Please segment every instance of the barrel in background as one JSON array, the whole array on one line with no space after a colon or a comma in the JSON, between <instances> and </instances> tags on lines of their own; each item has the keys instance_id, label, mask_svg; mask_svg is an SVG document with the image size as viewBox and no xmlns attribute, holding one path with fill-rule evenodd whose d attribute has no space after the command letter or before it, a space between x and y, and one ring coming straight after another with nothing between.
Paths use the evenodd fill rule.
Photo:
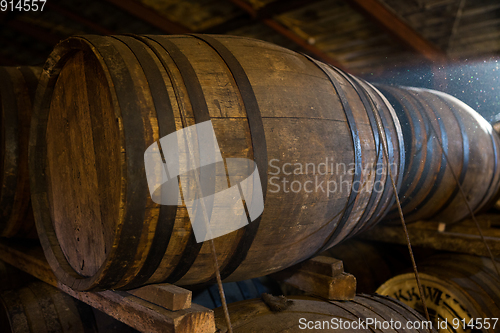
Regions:
<instances>
[{"instance_id":1,"label":"barrel in background","mask_svg":"<svg viewBox=\"0 0 500 333\"><path fill-rule=\"evenodd\" d=\"M447 320L449 329L451 323L464 320L467 324L471 319L480 318L500 318L500 279L497 275L491 259L467 255L447 254L436 256L418 264L420 278L426 299L426 303L431 318L434 322ZM412 307L423 314L423 310L414 275L413 273L406 273L392 278L378 288L377 293L390 296ZM489 329L485 327L485 332L498 332L498 325L494 329L492 321ZM458 332L463 332L459 328Z\"/></svg>"},{"instance_id":2,"label":"barrel in background","mask_svg":"<svg viewBox=\"0 0 500 333\"><path fill-rule=\"evenodd\" d=\"M374 88L363 81L299 54L271 44L251 39L227 36L118 36L112 37L85 36L69 38L57 45L45 66L37 95L30 142L30 158L32 197L39 236L52 269L62 282L77 290L128 289L150 283L166 282L183 285L209 282L215 280L209 244L196 243L185 206L160 206L150 200L146 181L143 156L145 149L164 136L187 126L211 120L223 158L248 158L255 161L259 169L266 207L262 216L245 227L214 240L223 280L234 281L270 274L313 256L381 219L395 200L386 171L391 165L397 185L401 182L404 159L402 136L397 118L383 96ZM324 161L357 166L355 174L344 173L345 189L330 193L319 190L310 193L279 190L270 182L273 176L277 183L286 176L289 182L319 182L338 181L339 174L312 172L292 173L277 171L287 163L313 164L317 167ZM382 157L382 138L388 142L388 162ZM373 183L383 184L378 192L373 190ZM358 191L350 188L356 180Z\"/></svg>"},{"instance_id":3,"label":"barrel in background","mask_svg":"<svg viewBox=\"0 0 500 333\"><path fill-rule=\"evenodd\" d=\"M91 307L77 300L53 287L42 282L34 282L20 289L5 291L0 294L0 327L2 332L23 333L41 333L45 332L64 333L88 333L97 332L96 324L93 312Z\"/></svg>"},{"instance_id":4,"label":"barrel in background","mask_svg":"<svg viewBox=\"0 0 500 333\"><path fill-rule=\"evenodd\" d=\"M30 200L28 160L28 149L30 125L33 101L41 69L37 67L0 67L0 113L1 117L0 124L2 134L0 140L0 237L26 237L31 238L36 237L36 232Z\"/></svg>"},{"instance_id":5,"label":"barrel in background","mask_svg":"<svg viewBox=\"0 0 500 333\"><path fill-rule=\"evenodd\" d=\"M476 212L488 205L492 204L499 189L500 181L500 165L499 167L500 140L489 123L475 111L464 103L448 94L428 89L386 86L378 85L378 87L392 104L400 121L404 137L406 156L403 184L398 192L406 222L433 219L448 223L456 222L470 215L464 197L460 192L457 182L461 185L472 210ZM400 219L395 206L386 219Z\"/></svg>"},{"instance_id":6,"label":"barrel in background","mask_svg":"<svg viewBox=\"0 0 500 333\"><path fill-rule=\"evenodd\" d=\"M388 297L377 295L368 295L360 294L352 301L343 302L339 301L324 301L316 298L301 296L289 297L287 306L282 306L280 311L277 306L265 302L261 299L245 300L228 305L233 332L301 332L315 330L329 332L369 332L378 331L415 333L420 332L436 332L425 327L416 327L412 329L406 329L406 325L409 321L416 326L422 324L425 320L420 314L402 303ZM224 319L222 308L215 309L216 327L223 333L228 331L227 325ZM379 327L372 323L371 327L357 326L366 322L367 318L378 322ZM396 320L401 324L401 328L393 327ZM390 324L391 320L393 322L392 330Z\"/></svg>"}]
</instances>

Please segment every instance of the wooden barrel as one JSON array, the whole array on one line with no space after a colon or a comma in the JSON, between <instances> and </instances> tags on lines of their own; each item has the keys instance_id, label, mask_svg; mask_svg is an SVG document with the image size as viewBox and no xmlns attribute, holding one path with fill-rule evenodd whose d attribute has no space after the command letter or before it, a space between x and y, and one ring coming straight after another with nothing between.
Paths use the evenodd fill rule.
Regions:
<instances>
[{"instance_id":1,"label":"wooden barrel","mask_svg":"<svg viewBox=\"0 0 500 333\"><path fill-rule=\"evenodd\" d=\"M32 105L41 69L36 67L0 67L0 125L2 134L0 140L0 237L36 237L36 231L30 201L28 162L28 148L30 124Z\"/></svg>"},{"instance_id":2,"label":"wooden barrel","mask_svg":"<svg viewBox=\"0 0 500 333\"><path fill-rule=\"evenodd\" d=\"M266 206L263 214L245 227L214 239L223 279L233 281L262 276L283 269L324 250L381 218L394 201L391 187L386 185L388 164L381 151L381 138L388 140L390 165L399 184L404 161L402 135L397 118L383 96L367 83L292 51L258 40L227 36L181 36L92 36L72 37L58 44L45 65L36 99L30 146L30 162L32 195L38 232L50 265L61 281L79 290L102 288L125 289L163 281L183 285L214 281L214 272L209 244L196 241L185 205L157 205L150 197L145 171L144 153L149 146L170 133L210 120L223 158L246 158L256 161ZM377 116L382 125L382 136L376 124Z\"/></svg>"},{"instance_id":3,"label":"wooden barrel","mask_svg":"<svg viewBox=\"0 0 500 333\"><path fill-rule=\"evenodd\" d=\"M0 294L0 326L2 332L23 333L86 333L97 332L94 315L91 307L69 296L55 288L42 282L35 282L21 289L6 291Z\"/></svg>"},{"instance_id":4,"label":"wooden barrel","mask_svg":"<svg viewBox=\"0 0 500 333\"><path fill-rule=\"evenodd\" d=\"M471 332L470 328L476 328L478 332L498 332L499 326L493 327L493 321L489 328L467 327L463 328L463 319L468 324L472 319L481 318L500 318L500 279L497 274L491 260L487 258L464 255L449 254L436 256L418 265L419 271L428 309L434 323L447 320L449 329L441 332ZM377 293L395 298L421 312L423 311L414 274L408 273L393 277L377 289ZM460 322L462 326L453 328L452 324Z\"/></svg>"},{"instance_id":5,"label":"wooden barrel","mask_svg":"<svg viewBox=\"0 0 500 333\"><path fill-rule=\"evenodd\" d=\"M245 300L228 305L233 332L296 332L313 331L336 332L426 332L436 332L426 329L425 319L414 310L391 298L378 295L366 295L360 294L352 301L345 302L337 301L325 301L311 297L297 296L289 298L291 304L285 309L281 311L271 310L268 304L261 299ZM216 327L223 333L228 331L226 322L221 308L216 308L215 313Z\"/></svg>"},{"instance_id":6,"label":"wooden barrel","mask_svg":"<svg viewBox=\"0 0 500 333\"><path fill-rule=\"evenodd\" d=\"M498 164L500 149L500 139L494 133L490 124L470 107L450 95L433 90L403 87L378 86L394 107L403 129L406 157L403 183L400 189L399 195L406 220L411 221L426 219L435 219L443 222L450 223L463 219L470 214L464 199L457 184L459 182L472 209L476 212L489 203L500 188L500 168ZM395 206L386 219L395 219L399 216Z\"/></svg>"}]
</instances>

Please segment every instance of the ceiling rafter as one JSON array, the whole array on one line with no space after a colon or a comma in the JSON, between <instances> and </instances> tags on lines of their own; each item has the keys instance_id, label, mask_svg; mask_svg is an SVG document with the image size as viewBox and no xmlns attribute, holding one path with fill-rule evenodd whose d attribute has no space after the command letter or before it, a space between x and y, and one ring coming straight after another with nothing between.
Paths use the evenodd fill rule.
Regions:
<instances>
[{"instance_id":1,"label":"ceiling rafter","mask_svg":"<svg viewBox=\"0 0 500 333\"><path fill-rule=\"evenodd\" d=\"M260 20L263 23L283 36L287 38L316 57L316 58L339 68L346 70L345 66L338 61L334 59L329 55L310 43L294 32L273 19L271 18L259 18L258 11L253 8L250 4L242 0L228 0L248 13L250 16Z\"/></svg>"},{"instance_id":2,"label":"ceiling rafter","mask_svg":"<svg viewBox=\"0 0 500 333\"><path fill-rule=\"evenodd\" d=\"M168 34L181 34L193 32L190 29L178 23L172 21L160 14L155 10L144 5L140 1L134 0L105 0L113 4L117 7L137 17Z\"/></svg>"},{"instance_id":3,"label":"ceiling rafter","mask_svg":"<svg viewBox=\"0 0 500 333\"><path fill-rule=\"evenodd\" d=\"M394 37L406 46L422 55L430 61L441 62L446 62L446 54L440 49L423 37L399 17L378 0L345 0L347 3L351 4L366 16L373 20L380 25Z\"/></svg>"}]
</instances>

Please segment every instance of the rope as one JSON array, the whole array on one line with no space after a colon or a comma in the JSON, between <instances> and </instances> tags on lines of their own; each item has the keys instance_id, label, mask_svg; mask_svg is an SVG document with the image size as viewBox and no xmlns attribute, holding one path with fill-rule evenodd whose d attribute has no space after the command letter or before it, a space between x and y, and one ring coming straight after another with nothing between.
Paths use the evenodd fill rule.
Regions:
<instances>
[{"instance_id":1,"label":"rope","mask_svg":"<svg viewBox=\"0 0 500 333\"><path fill-rule=\"evenodd\" d=\"M397 187L396 187L389 158L388 150L388 146L386 140L386 136L381 133L385 133L380 117L378 109L375 106L374 110L375 119L377 124L378 129L381 134L380 139L382 143L384 156L387 161L389 175L391 182L401 222L404 232L410 257L418 288L426 319L430 322L430 318L422 285L420 279L410 240L410 239L406 224L398 195ZM370 97L370 99L374 105L377 103Z\"/></svg>"},{"instance_id":2,"label":"rope","mask_svg":"<svg viewBox=\"0 0 500 333\"><path fill-rule=\"evenodd\" d=\"M224 291L223 288L220 272L220 269L218 263L216 251L213 239L211 239L210 242L211 250L213 255L215 272L218 286L219 293L222 305L226 323L228 327L228 333L232 333L232 327L228 309Z\"/></svg>"}]
</instances>

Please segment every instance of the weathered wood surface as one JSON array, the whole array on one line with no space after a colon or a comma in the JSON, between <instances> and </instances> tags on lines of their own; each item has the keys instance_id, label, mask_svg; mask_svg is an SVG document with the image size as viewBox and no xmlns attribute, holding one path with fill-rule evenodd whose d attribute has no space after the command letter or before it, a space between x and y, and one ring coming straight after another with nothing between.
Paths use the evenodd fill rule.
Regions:
<instances>
[{"instance_id":1,"label":"weathered wood surface","mask_svg":"<svg viewBox=\"0 0 500 333\"><path fill-rule=\"evenodd\" d=\"M356 278L352 275L344 272L342 261L331 257L319 256L306 261L298 267L293 267L284 272L275 274L275 277L284 283L300 290L308 294L314 295L329 300L353 300L356 294Z\"/></svg>"},{"instance_id":2,"label":"weathered wood surface","mask_svg":"<svg viewBox=\"0 0 500 333\"><path fill-rule=\"evenodd\" d=\"M236 302L228 305L231 316L232 330L236 333L259 332L304 332L308 326L300 325L300 318L306 319L306 325L310 320L309 330L344 332L373 332L370 327L341 328L335 329L331 326L321 326L330 323L336 318L338 324L339 319L350 324L362 322L369 318L379 321L399 321L403 324L401 330L391 330L391 332L421 333L430 331L425 329L404 329L408 321L424 321L425 319L414 310L400 302L388 297L377 295L357 295L353 301L326 301L310 297L298 296L290 297L291 305L281 311L273 312L263 300L255 299ZM221 333L228 332L221 307L215 310L216 316L216 325Z\"/></svg>"},{"instance_id":3,"label":"weathered wood surface","mask_svg":"<svg viewBox=\"0 0 500 333\"><path fill-rule=\"evenodd\" d=\"M406 155L404 178L399 194L403 212L407 222L435 219L448 223L456 222L470 215L465 199L474 212L492 204L500 186L500 167L499 163L500 139L489 123L475 111L464 103L450 95L433 90L416 88L383 86L378 87L392 104L403 128ZM397 207L388 214L387 219L399 220ZM464 194L463 196L457 182L461 184Z\"/></svg>"},{"instance_id":4,"label":"weathered wood surface","mask_svg":"<svg viewBox=\"0 0 500 333\"><path fill-rule=\"evenodd\" d=\"M28 142L33 101L41 69L37 67L0 67L0 181L0 237L21 237L36 238L36 232L30 200L28 161Z\"/></svg>"},{"instance_id":5,"label":"weathered wood surface","mask_svg":"<svg viewBox=\"0 0 500 333\"><path fill-rule=\"evenodd\" d=\"M420 278L426 299L426 304L435 326L438 319L452 324L454 319L467 322L474 318L498 318L500 314L500 278L496 272L492 262L489 258L455 254L433 256L418 264ZM390 296L416 309L421 309L421 301L413 272L394 276L377 289L377 293ZM492 324L489 330L486 326L481 332L498 332L498 327L493 329Z\"/></svg>"},{"instance_id":6,"label":"weathered wood surface","mask_svg":"<svg viewBox=\"0 0 500 333\"><path fill-rule=\"evenodd\" d=\"M34 124L30 143L33 197L38 232L49 263L60 280L77 290L132 289L147 284L164 282L185 285L214 281L213 259L209 245L196 242L185 205L161 206L150 199L144 165L144 150L165 135L200 122L211 120L223 158L245 158L256 160L265 198L264 214L248 225L214 240L223 280L234 281L267 275L309 258L379 220L391 206L394 198L386 176L389 163L399 183L403 166L402 133L394 114L378 91L361 80L299 54L261 41L229 36L206 36L90 36L74 37L60 43L53 52L43 73L36 101ZM384 135L389 144L389 162L382 158L380 141ZM290 191L291 182L302 185L302 191ZM375 123L376 113L382 120L382 135ZM302 170L288 174L295 162L302 166ZM330 181L338 186L328 194L326 184ZM329 164L329 172L319 171L321 162ZM316 180L323 186L305 190L305 186L315 185ZM375 181L384 188L373 192ZM284 180L287 185L275 186Z\"/></svg>"},{"instance_id":7,"label":"weathered wood surface","mask_svg":"<svg viewBox=\"0 0 500 333\"><path fill-rule=\"evenodd\" d=\"M44 257L42 249L38 246L28 245L24 246L8 244L4 241L0 243L0 257L6 262L61 290L77 299L142 332L214 332L214 318L213 311L193 303L190 308L174 311L170 311L163 307L135 296L126 292L105 291L101 292L78 292L59 282L57 280Z\"/></svg>"},{"instance_id":8,"label":"weathered wood surface","mask_svg":"<svg viewBox=\"0 0 500 333\"><path fill-rule=\"evenodd\" d=\"M426 221L416 222L408 225L408 231L412 245L439 250L482 256L489 256L487 249L480 236L476 226L470 219L456 224L448 226L442 222L436 221ZM395 225L378 225L359 236L360 238L389 243L402 244L406 245L404 233L401 226ZM498 215L486 215L478 217L486 241L494 256L500 256L500 237L499 220ZM443 231L439 231L440 226Z\"/></svg>"}]
</instances>

